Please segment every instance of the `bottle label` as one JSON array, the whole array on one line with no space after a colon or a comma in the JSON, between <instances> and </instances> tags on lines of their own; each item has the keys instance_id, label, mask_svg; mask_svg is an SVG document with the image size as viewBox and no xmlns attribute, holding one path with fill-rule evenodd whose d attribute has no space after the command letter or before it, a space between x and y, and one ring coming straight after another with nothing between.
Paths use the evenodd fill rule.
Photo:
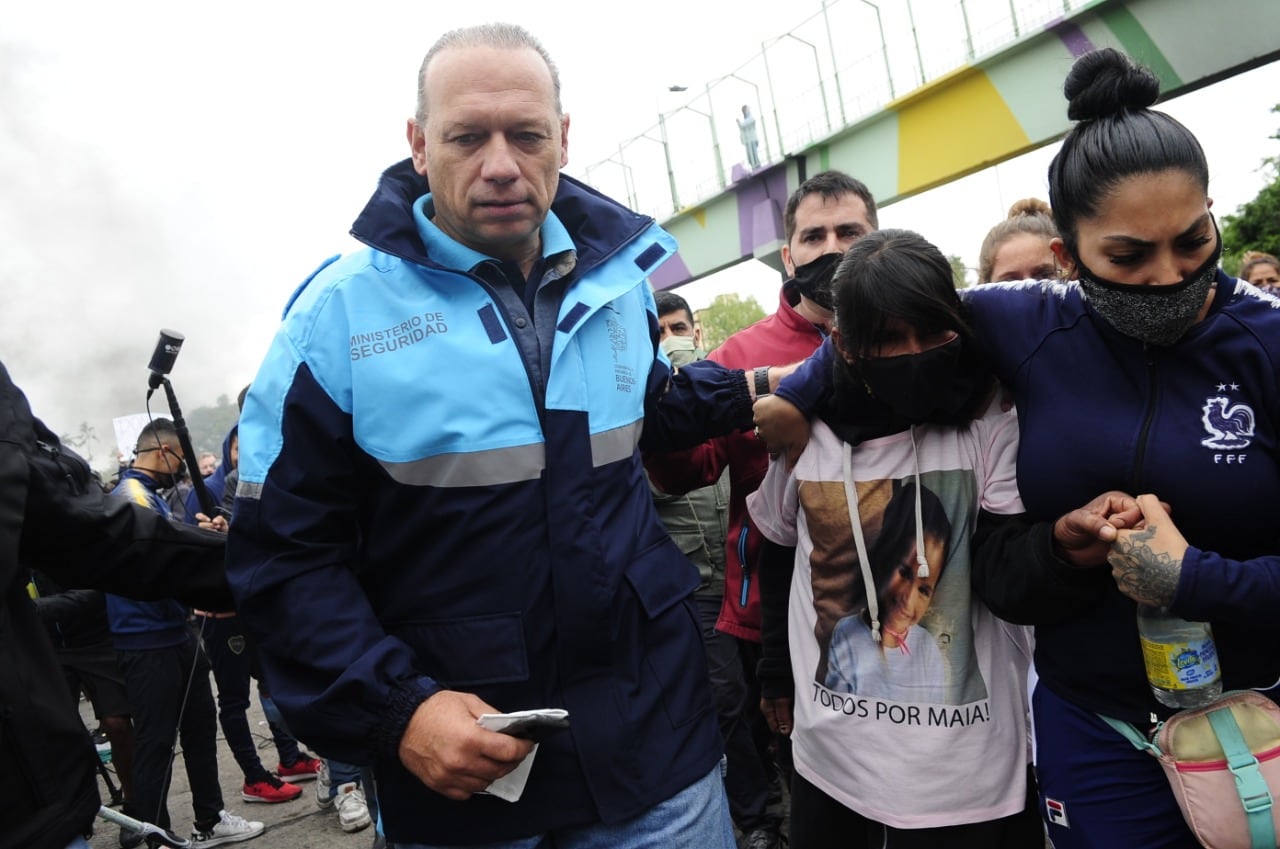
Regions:
<instances>
[{"instance_id":1,"label":"bottle label","mask_svg":"<svg viewBox=\"0 0 1280 849\"><path fill-rule=\"evenodd\" d=\"M1171 643L1156 642L1141 636L1141 645L1148 678L1152 685L1171 691L1197 689L1210 685L1219 679L1220 673L1215 643L1211 638L1187 642Z\"/></svg>"}]
</instances>

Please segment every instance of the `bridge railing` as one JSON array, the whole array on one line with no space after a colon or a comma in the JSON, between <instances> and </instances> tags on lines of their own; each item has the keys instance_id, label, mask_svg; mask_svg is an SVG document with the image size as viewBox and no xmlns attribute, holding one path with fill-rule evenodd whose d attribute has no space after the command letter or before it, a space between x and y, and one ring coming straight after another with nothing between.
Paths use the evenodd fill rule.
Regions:
<instances>
[{"instance_id":1,"label":"bridge railing","mask_svg":"<svg viewBox=\"0 0 1280 849\"><path fill-rule=\"evenodd\" d=\"M1000 50L1095 0L822 0L818 11L786 32L764 41L756 52L731 72L687 90L685 103L655 116L653 123L620 142L615 154L586 166L578 175L599 189L660 221L713 197L753 169L739 134L745 105L755 120L759 169L766 167L882 110L890 102L981 57Z\"/></svg>"}]
</instances>

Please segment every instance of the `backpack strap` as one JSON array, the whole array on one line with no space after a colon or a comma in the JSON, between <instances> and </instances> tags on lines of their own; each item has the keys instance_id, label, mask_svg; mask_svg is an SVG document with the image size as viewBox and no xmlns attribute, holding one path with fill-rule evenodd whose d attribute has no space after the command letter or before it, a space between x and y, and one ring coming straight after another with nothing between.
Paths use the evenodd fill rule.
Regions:
<instances>
[{"instance_id":1,"label":"backpack strap","mask_svg":"<svg viewBox=\"0 0 1280 849\"><path fill-rule=\"evenodd\" d=\"M1246 814L1253 847L1276 847L1277 841L1272 812L1274 801L1259 768L1258 760L1251 752L1229 706L1209 711L1207 717L1227 758L1228 768L1234 777L1237 791Z\"/></svg>"}]
</instances>

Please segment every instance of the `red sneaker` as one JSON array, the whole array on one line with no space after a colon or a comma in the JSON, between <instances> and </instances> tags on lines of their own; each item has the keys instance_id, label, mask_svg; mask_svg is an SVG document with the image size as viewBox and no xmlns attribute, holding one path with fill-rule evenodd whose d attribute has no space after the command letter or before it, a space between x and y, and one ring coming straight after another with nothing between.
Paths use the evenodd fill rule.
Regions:
<instances>
[{"instance_id":1,"label":"red sneaker","mask_svg":"<svg viewBox=\"0 0 1280 849\"><path fill-rule=\"evenodd\" d=\"M295 782L312 780L316 778L321 766L321 760L309 755L303 755L298 761L291 765L278 764L275 774L284 781Z\"/></svg>"},{"instance_id":2,"label":"red sneaker","mask_svg":"<svg viewBox=\"0 0 1280 849\"><path fill-rule=\"evenodd\" d=\"M273 776L269 776L264 780L252 783L245 782L242 789L242 798L247 802L272 803L280 803L295 800L303 793L302 788L290 783L283 782Z\"/></svg>"}]
</instances>

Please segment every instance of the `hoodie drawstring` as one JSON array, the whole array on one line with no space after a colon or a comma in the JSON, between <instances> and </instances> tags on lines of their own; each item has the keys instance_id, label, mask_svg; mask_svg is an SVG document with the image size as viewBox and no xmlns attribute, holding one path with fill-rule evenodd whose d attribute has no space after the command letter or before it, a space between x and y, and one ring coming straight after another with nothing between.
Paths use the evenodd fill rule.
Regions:
<instances>
[{"instance_id":1,"label":"hoodie drawstring","mask_svg":"<svg viewBox=\"0 0 1280 849\"><path fill-rule=\"evenodd\" d=\"M878 590L875 584L867 551L859 510L859 501L854 482L852 467L852 446L846 442L843 446L843 481L850 520L867 602L873 640L878 643L882 641L881 626L879 619ZM925 554L925 543L923 531L921 485L918 449L913 425L910 430L914 461L915 501L917 564L917 577L924 578L929 577L929 567Z\"/></svg>"}]
</instances>

